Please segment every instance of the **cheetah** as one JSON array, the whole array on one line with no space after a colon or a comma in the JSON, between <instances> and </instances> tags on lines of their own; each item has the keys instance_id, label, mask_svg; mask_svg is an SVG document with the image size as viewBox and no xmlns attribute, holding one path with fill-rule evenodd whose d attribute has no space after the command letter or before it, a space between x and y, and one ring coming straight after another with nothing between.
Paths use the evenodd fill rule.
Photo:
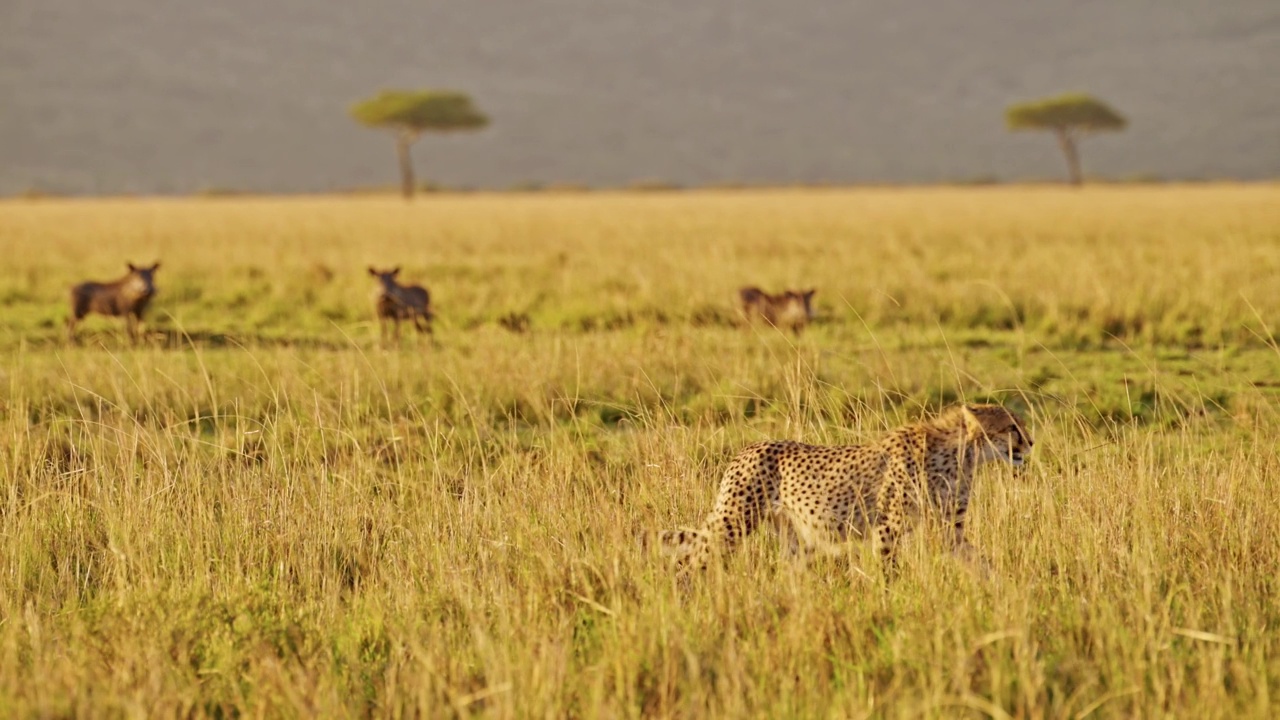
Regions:
<instances>
[{"instance_id":1,"label":"cheetah","mask_svg":"<svg viewBox=\"0 0 1280 720\"><path fill-rule=\"evenodd\" d=\"M791 554L818 552L836 555L843 540L871 535L889 572L896 568L896 546L903 535L924 512L934 513L952 529L953 550L970 561L977 555L964 538L964 526L976 467L998 459L1020 467L1034 444L1019 416L997 404L966 404L950 408L935 418L898 428L876 442L855 446L817 446L788 441L766 441L746 447L732 461L722 479L713 509L700 528L660 532L659 541L665 555L672 556L679 574L706 568L712 557L729 555L763 520L773 518Z\"/></svg>"},{"instance_id":2,"label":"cheetah","mask_svg":"<svg viewBox=\"0 0 1280 720\"><path fill-rule=\"evenodd\" d=\"M797 336L813 316L812 299L816 292L816 288L802 291L788 290L776 295L771 295L756 287L744 287L739 290L739 308L744 318L748 323L755 318L761 318L770 326L790 328Z\"/></svg>"}]
</instances>

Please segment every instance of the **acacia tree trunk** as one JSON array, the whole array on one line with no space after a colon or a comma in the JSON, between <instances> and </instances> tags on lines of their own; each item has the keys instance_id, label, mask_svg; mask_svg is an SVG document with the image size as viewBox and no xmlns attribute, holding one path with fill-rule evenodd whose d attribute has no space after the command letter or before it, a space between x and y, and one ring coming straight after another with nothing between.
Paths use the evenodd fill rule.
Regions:
<instances>
[{"instance_id":1,"label":"acacia tree trunk","mask_svg":"<svg viewBox=\"0 0 1280 720\"><path fill-rule=\"evenodd\" d=\"M1056 134L1060 147L1067 161L1070 181L1074 185L1079 186L1083 184L1083 179L1080 160L1076 141L1069 128L1062 127L1054 129Z\"/></svg>"},{"instance_id":2,"label":"acacia tree trunk","mask_svg":"<svg viewBox=\"0 0 1280 720\"><path fill-rule=\"evenodd\" d=\"M406 200L411 200L413 196L415 187L415 179L410 150L412 145L416 138L416 134L406 131L400 131L396 137L396 143L401 175L402 194Z\"/></svg>"}]
</instances>

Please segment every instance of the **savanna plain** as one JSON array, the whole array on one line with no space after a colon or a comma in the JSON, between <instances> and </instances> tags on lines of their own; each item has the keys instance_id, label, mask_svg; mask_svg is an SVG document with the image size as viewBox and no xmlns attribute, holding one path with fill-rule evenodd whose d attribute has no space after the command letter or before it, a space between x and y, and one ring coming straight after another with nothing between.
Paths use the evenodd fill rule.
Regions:
<instances>
[{"instance_id":1,"label":"savanna plain","mask_svg":"<svg viewBox=\"0 0 1280 720\"><path fill-rule=\"evenodd\" d=\"M0 201L0 714L7 716L970 717L1274 717L1280 704L1280 346L1280 186L1205 185L1063 189L1044 187L435 195L411 203L376 197ZM856 543L847 557L799 565L780 555L775 535L760 531L726 564L681 584L644 538L658 529L696 525L709 509L724 465L740 446L767 438L854 444L963 400L999 402L1024 414L1037 445L1026 466L987 465L977 474L969 537L991 564L986 578L946 553L937 532L914 532L893 579ZM70 285L160 259L146 338L129 343L120 320L91 316L73 345L64 336ZM402 266L401 278L431 289L436 333L379 343L368 266ZM815 320L800 336L738 321L733 304L737 287L817 287Z\"/></svg>"}]
</instances>

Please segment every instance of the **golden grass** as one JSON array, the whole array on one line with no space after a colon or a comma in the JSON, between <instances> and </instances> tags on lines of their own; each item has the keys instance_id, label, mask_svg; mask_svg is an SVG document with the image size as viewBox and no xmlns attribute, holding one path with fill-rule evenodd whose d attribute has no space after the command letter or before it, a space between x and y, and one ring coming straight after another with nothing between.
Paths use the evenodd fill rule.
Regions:
<instances>
[{"instance_id":1,"label":"golden grass","mask_svg":"<svg viewBox=\"0 0 1280 720\"><path fill-rule=\"evenodd\" d=\"M910 717L1271 717L1280 680L1280 510L1275 506L1280 360L1272 335L1280 307L1280 190L1274 187L1024 188L432 197L411 204L376 198L0 202L0 619L0 715L348 715ZM973 577L921 532L909 544L900 577L886 584L872 562L787 564L767 532L686 593L635 539L646 531L698 522L729 456L744 443L767 437L853 443L960 398L1003 401L1029 414L1038 446L1025 472L989 467L979 475L972 535L996 568L989 583ZM79 347L61 340L68 285L160 258L150 343L131 348L111 320L95 319ZM366 265L396 265L431 289L439 318L437 338L378 348ZM800 338L733 325L732 292L741 285L818 286L819 321ZM529 332L508 332L500 319L527 315Z\"/></svg>"}]
</instances>

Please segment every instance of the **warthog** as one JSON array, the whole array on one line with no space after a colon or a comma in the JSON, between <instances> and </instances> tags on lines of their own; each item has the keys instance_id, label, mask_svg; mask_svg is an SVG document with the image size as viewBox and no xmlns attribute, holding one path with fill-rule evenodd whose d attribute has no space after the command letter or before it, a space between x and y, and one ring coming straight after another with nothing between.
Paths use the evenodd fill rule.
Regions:
<instances>
[{"instance_id":1,"label":"warthog","mask_svg":"<svg viewBox=\"0 0 1280 720\"><path fill-rule=\"evenodd\" d=\"M776 295L771 295L756 287L746 287L739 290L740 311L748 322L757 317L761 318L769 324L778 328L789 327L797 336L813 315L811 300L817 289L801 291L788 290Z\"/></svg>"},{"instance_id":2,"label":"warthog","mask_svg":"<svg viewBox=\"0 0 1280 720\"><path fill-rule=\"evenodd\" d=\"M74 341L76 323L92 312L110 316L125 316L127 330L131 339L136 340L143 313L155 293L154 274L161 264L157 262L149 267L138 267L128 262L128 274L116 281L103 283L90 281L78 284L71 289L72 314L67 323L69 340Z\"/></svg>"},{"instance_id":3,"label":"warthog","mask_svg":"<svg viewBox=\"0 0 1280 720\"><path fill-rule=\"evenodd\" d=\"M426 289L417 285L400 285L395 279L400 271L399 266L383 273L370 266L368 272L379 281L381 288L376 298L375 311L380 323L381 337L386 340L387 320L394 321L394 338L399 339L399 325L401 320L412 320L416 329L420 332L431 333L431 322L433 315L429 307L430 297Z\"/></svg>"}]
</instances>

